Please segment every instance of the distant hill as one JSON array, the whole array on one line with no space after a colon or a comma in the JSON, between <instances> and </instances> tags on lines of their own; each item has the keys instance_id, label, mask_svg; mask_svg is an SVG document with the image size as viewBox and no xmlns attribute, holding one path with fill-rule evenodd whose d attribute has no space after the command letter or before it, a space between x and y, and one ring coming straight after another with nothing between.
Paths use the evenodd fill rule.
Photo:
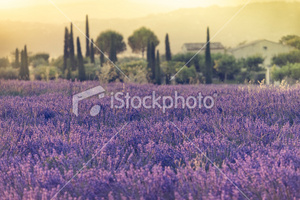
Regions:
<instances>
[{"instance_id":1,"label":"distant hill","mask_svg":"<svg viewBox=\"0 0 300 200\"><path fill-rule=\"evenodd\" d=\"M154 31L161 41L159 48L162 55L164 52L164 37L166 33L169 33L172 53L179 52L183 43L190 42L205 42L206 38L206 27L209 26L211 31L211 37L238 11L240 7L223 7L213 6L205 8L191 8L181 9L167 13L152 15L143 18L127 19L90 19L91 37L96 38L100 32L109 29L117 30L124 35L126 43L129 35L136 29L142 26L148 27ZM223 29L213 41L221 42L225 47L233 47L244 41L248 42L259 39L265 39L277 41L284 35L291 34L295 34L300 35L300 27L299 23L300 15L300 3L268 2L270 3L254 3L250 4L234 19ZM17 47L21 48L23 44L27 44L30 51L34 52L48 52L54 57L62 54L63 48L64 26L68 26L68 24L57 24L35 23L12 21L0 21L0 57L9 55ZM75 23L84 31L84 19ZM84 37L76 29L74 32L76 36L80 36L83 42ZM130 53L130 47L128 46L128 53Z\"/></svg>"}]
</instances>

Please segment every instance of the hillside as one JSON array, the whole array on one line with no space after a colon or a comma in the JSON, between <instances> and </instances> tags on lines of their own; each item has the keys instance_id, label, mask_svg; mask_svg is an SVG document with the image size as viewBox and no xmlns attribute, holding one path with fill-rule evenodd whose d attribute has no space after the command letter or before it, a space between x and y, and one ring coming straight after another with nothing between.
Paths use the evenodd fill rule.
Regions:
<instances>
[{"instance_id":1,"label":"hillside","mask_svg":"<svg viewBox=\"0 0 300 200\"><path fill-rule=\"evenodd\" d=\"M205 32L207 26L210 26L211 32L211 37L238 11L240 7L225 7L213 6L205 8L191 8L181 9L171 12L153 15L150 15L146 17L130 19L98 19L94 18L90 19L91 36L95 39L100 32L109 29L113 29L118 31L124 35L126 43L129 35L136 29L142 26L148 27L156 33L161 42L159 48L163 54L164 50L164 35L169 32L172 51L174 53L179 52L183 43L188 42L204 42L206 37ZM300 3L268 2L270 3L254 3L249 5L233 20L223 29L213 41L217 41L221 42L227 47L233 47L244 41L250 41L262 38L277 41L284 35L291 34L296 34L300 35L300 28L299 24L300 14ZM54 57L62 54L63 48L63 44L64 26L69 25L58 12L57 16L63 19L61 23L52 24L42 23L33 23L16 21L0 20L0 57L9 55L17 47L21 48L23 44L27 44L30 51L34 52L48 52ZM75 23L84 31L84 21L76 21ZM74 32L76 36L80 36L83 41L83 37L76 29ZM128 53L131 52L128 46Z\"/></svg>"}]
</instances>

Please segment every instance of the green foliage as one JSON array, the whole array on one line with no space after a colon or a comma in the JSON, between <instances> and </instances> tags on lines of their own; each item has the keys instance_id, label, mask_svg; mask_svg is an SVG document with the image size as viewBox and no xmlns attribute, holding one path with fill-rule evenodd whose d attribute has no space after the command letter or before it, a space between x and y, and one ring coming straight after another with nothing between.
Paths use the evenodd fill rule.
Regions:
<instances>
[{"instance_id":1,"label":"green foliage","mask_svg":"<svg viewBox=\"0 0 300 200\"><path fill-rule=\"evenodd\" d=\"M232 79L233 79L234 75L238 73L240 71L240 67L241 67L236 61L235 57L231 55L227 55L225 54L224 56L217 60L215 60L215 65L214 67L218 73L219 76L221 80L227 81L229 77Z\"/></svg>"},{"instance_id":2,"label":"green foliage","mask_svg":"<svg viewBox=\"0 0 300 200\"><path fill-rule=\"evenodd\" d=\"M115 31L109 30L104 32L103 32L98 36L95 44L99 47L100 47L102 51L108 54L110 53L111 49L111 45L114 44L114 47L117 54L122 52L126 50L126 45L124 41L123 40L123 36L119 33Z\"/></svg>"},{"instance_id":3,"label":"green foliage","mask_svg":"<svg viewBox=\"0 0 300 200\"><path fill-rule=\"evenodd\" d=\"M89 63L91 64L85 64L84 66L85 68L86 80L99 80L100 69L98 66L94 66L96 65Z\"/></svg>"},{"instance_id":4,"label":"green foliage","mask_svg":"<svg viewBox=\"0 0 300 200\"><path fill-rule=\"evenodd\" d=\"M0 68L6 68L10 66L10 64L8 58L2 57L4 58L0 58Z\"/></svg>"},{"instance_id":5,"label":"green foliage","mask_svg":"<svg viewBox=\"0 0 300 200\"><path fill-rule=\"evenodd\" d=\"M105 64L105 59L104 54L100 52L100 66L103 67L104 62Z\"/></svg>"},{"instance_id":6,"label":"green foliage","mask_svg":"<svg viewBox=\"0 0 300 200\"><path fill-rule=\"evenodd\" d=\"M300 63L296 63L292 64L290 63L280 68L273 67L273 69L271 71L271 75L274 80L282 81L283 79L287 78L291 78L295 80L299 80L300 78Z\"/></svg>"},{"instance_id":7,"label":"green foliage","mask_svg":"<svg viewBox=\"0 0 300 200\"><path fill-rule=\"evenodd\" d=\"M196 70L194 66L190 66L192 67L186 67L182 68L181 72L177 74L176 78L175 79L177 83L182 84L190 84L197 81L193 81L197 79L197 74Z\"/></svg>"},{"instance_id":8,"label":"green foliage","mask_svg":"<svg viewBox=\"0 0 300 200\"><path fill-rule=\"evenodd\" d=\"M33 70L35 80L46 80L46 81L50 80L54 80L58 77L60 76L60 71L57 67L53 66L42 66L35 68L34 71Z\"/></svg>"},{"instance_id":9,"label":"green foliage","mask_svg":"<svg viewBox=\"0 0 300 200\"><path fill-rule=\"evenodd\" d=\"M145 60L137 58L126 58L122 60L119 65L121 70L132 80L136 83L147 83L147 63Z\"/></svg>"},{"instance_id":10,"label":"green foliage","mask_svg":"<svg viewBox=\"0 0 300 200\"><path fill-rule=\"evenodd\" d=\"M35 68L35 67L49 65L49 62L45 60L46 59L39 57L35 57L37 58L30 58L31 62L30 60L31 65Z\"/></svg>"},{"instance_id":11,"label":"green foliage","mask_svg":"<svg viewBox=\"0 0 300 200\"><path fill-rule=\"evenodd\" d=\"M246 58L245 63L248 71L254 71L258 72L264 70L261 66L260 68L260 64L263 64L264 60L264 58L263 57L259 55L254 55L256 56L253 56Z\"/></svg>"},{"instance_id":12,"label":"green foliage","mask_svg":"<svg viewBox=\"0 0 300 200\"><path fill-rule=\"evenodd\" d=\"M10 80L13 79L18 79L19 76L18 69L10 67L6 67L8 68L0 68L0 79Z\"/></svg>"},{"instance_id":13,"label":"green foliage","mask_svg":"<svg viewBox=\"0 0 300 200\"><path fill-rule=\"evenodd\" d=\"M49 63L49 59L50 55L47 53L40 53L36 54L32 56L29 58L29 62L33 62L35 60L43 60L46 62L44 63Z\"/></svg>"},{"instance_id":14,"label":"green foliage","mask_svg":"<svg viewBox=\"0 0 300 200\"><path fill-rule=\"evenodd\" d=\"M142 27L139 29L134 31L134 32L128 39L128 43L131 48L133 53L139 53L141 52L144 58L144 53L146 50L148 42L153 43L154 43L155 48L159 43L159 41L157 37L151 30L146 28L147 27Z\"/></svg>"},{"instance_id":15,"label":"green foliage","mask_svg":"<svg viewBox=\"0 0 300 200\"><path fill-rule=\"evenodd\" d=\"M300 36L294 35L286 35L288 36L283 36L280 41L280 43L294 47L300 50Z\"/></svg>"},{"instance_id":16,"label":"green foliage","mask_svg":"<svg viewBox=\"0 0 300 200\"><path fill-rule=\"evenodd\" d=\"M296 51L292 51L288 53L277 54L279 55L273 57L272 60L273 64L280 66L283 66L288 64L289 63L300 63L300 50L294 50Z\"/></svg>"},{"instance_id":17,"label":"green foliage","mask_svg":"<svg viewBox=\"0 0 300 200\"><path fill-rule=\"evenodd\" d=\"M172 61L166 62L168 61L161 63L161 73L165 76L166 82L166 84L170 84L170 80L173 75L178 71L175 70L179 70L183 65L184 67L185 62Z\"/></svg>"},{"instance_id":18,"label":"green foliage","mask_svg":"<svg viewBox=\"0 0 300 200\"><path fill-rule=\"evenodd\" d=\"M177 75L175 79L176 83L181 84L185 84L194 83L198 82L199 76L194 66L189 67L185 66L183 69L182 67L184 66L185 62L169 61L168 63L167 61L162 63L161 64L161 75L165 76L166 84L170 84L170 80L172 76L182 68L182 69Z\"/></svg>"}]
</instances>

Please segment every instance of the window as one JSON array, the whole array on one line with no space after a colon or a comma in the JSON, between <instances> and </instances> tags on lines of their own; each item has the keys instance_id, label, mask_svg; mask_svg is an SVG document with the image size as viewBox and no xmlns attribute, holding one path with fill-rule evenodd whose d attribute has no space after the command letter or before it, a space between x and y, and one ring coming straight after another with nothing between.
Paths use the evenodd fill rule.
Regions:
<instances>
[{"instance_id":1,"label":"window","mask_svg":"<svg viewBox=\"0 0 300 200\"><path fill-rule=\"evenodd\" d=\"M269 48L266 46L264 46L263 49L266 50Z\"/></svg>"}]
</instances>

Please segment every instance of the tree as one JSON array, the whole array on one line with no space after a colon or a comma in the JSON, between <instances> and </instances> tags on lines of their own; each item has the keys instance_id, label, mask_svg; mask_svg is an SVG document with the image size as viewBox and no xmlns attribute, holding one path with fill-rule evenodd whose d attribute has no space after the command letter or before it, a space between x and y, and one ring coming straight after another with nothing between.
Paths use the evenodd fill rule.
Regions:
<instances>
[{"instance_id":1,"label":"tree","mask_svg":"<svg viewBox=\"0 0 300 200\"><path fill-rule=\"evenodd\" d=\"M67 68L67 61L69 57L69 34L68 29L69 28L65 27L65 31L64 42L64 62L63 69L63 73L65 73L65 71Z\"/></svg>"},{"instance_id":2,"label":"tree","mask_svg":"<svg viewBox=\"0 0 300 200\"><path fill-rule=\"evenodd\" d=\"M262 56L257 55L256 56L252 56L247 58L246 61L247 70L250 71L257 71L255 72L261 71L264 69L260 67L260 63L261 65L264 61L264 58L260 57Z\"/></svg>"},{"instance_id":3,"label":"tree","mask_svg":"<svg viewBox=\"0 0 300 200\"><path fill-rule=\"evenodd\" d=\"M15 52L15 61L14 66L15 68L19 68L20 66L20 61L19 57L20 55L18 47Z\"/></svg>"},{"instance_id":4,"label":"tree","mask_svg":"<svg viewBox=\"0 0 300 200\"><path fill-rule=\"evenodd\" d=\"M27 47L25 44L24 49L24 67L25 65L24 69L25 75L25 80L29 80L29 65L28 58Z\"/></svg>"},{"instance_id":5,"label":"tree","mask_svg":"<svg viewBox=\"0 0 300 200\"><path fill-rule=\"evenodd\" d=\"M25 49L21 51L21 64L19 74L20 79L23 80L29 80L29 73L28 58L27 51L27 47L25 44L24 48Z\"/></svg>"},{"instance_id":6,"label":"tree","mask_svg":"<svg viewBox=\"0 0 300 200\"><path fill-rule=\"evenodd\" d=\"M300 36L294 35L286 35L288 36L283 36L280 41L280 43L294 47L298 49L300 49Z\"/></svg>"},{"instance_id":7,"label":"tree","mask_svg":"<svg viewBox=\"0 0 300 200\"><path fill-rule=\"evenodd\" d=\"M211 84L212 82L212 63L210 49L210 42L209 27L207 29L207 44L205 54L205 64L206 68L205 73L206 82L207 84Z\"/></svg>"},{"instance_id":8,"label":"tree","mask_svg":"<svg viewBox=\"0 0 300 200\"><path fill-rule=\"evenodd\" d=\"M151 66L152 82L155 82L155 76L156 72L155 71L156 65L155 50L155 45L152 41L151 46L151 52L150 56L151 56L150 58L151 62L150 60Z\"/></svg>"},{"instance_id":9,"label":"tree","mask_svg":"<svg viewBox=\"0 0 300 200\"><path fill-rule=\"evenodd\" d=\"M272 69L271 74L272 78L276 80L282 81L285 78L291 78L295 80L300 80L300 63L293 63L295 64L288 63L288 64L280 68L276 68L276 67Z\"/></svg>"},{"instance_id":10,"label":"tree","mask_svg":"<svg viewBox=\"0 0 300 200\"><path fill-rule=\"evenodd\" d=\"M91 46L90 57L91 63L95 63L94 50L94 42L92 38L91 42Z\"/></svg>"},{"instance_id":11,"label":"tree","mask_svg":"<svg viewBox=\"0 0 300 200\"><path fill-rule=\"evenodd\" d=\"M273 57L272 60L273 64L280 66L283 66L288 64L289 63L300 63L300 50L295 50L288 53L285 53L279 54Z\"/></svg>"},{"instance_id":12,"label":"tree","mask_svg":"<svg viewBox=\"0 0 300 200\"><path fill-rule=\"evenodd\" d=\"M134 31L134 32L128 39L128 43L131 48L133 53L139 53L141 52L143 57L144 57L144 53L146 50L146 46L147 48L148 41L150 41L150 43L154 43L155 48L159 43L159 41L157 37L151 30L144 27L142 27L139 29Z\"/></svg>"},{"instance_id":13,"label":"tree","mask_svg":"<svg viewBox=\"0 0 300 200\"><path fill-rule=\"evenodd\" d=\"M25 63L24 60L25 62L24 55L24 50L21 50L21 63L20 67L19 74L20 79L23 79L25 72L24 71L24 67L25 69L24 64Z\"/></svg>"},{"instance_id":14,"label":"tree","mask_svg":"<svg viewBox=\"0 0 300 200\"><path fill-rule=\"evenodd\" d=\"M0 68L5 68L9 66L10 65L9 60L8 58L2 57L4 58L0 58Z\"/></svg>"},{"instance_id":15,"label":"tree","mask_svg":"<svg viewBox=\"0 0 300 200\"><path fill-rule=\"evenodd\" d=\"M101 49L104 53L109 54L110 54L112 49L116 52L116 55L126 50L126 45L124 41L123 40L123 36L117 32L110 30L103 32L97 37L96 44L97 46L101 47ZM115 46L111 47L112 43Z\"/></svg>"},{"instance_id":16,"label":"tree","mask_svg":"<svg viewBox=\"0 0 300 200\"><path fill-rule=\"evenodd\" d=\"M90 55L90 40L89 37L90 39L89 32L89 24L88 15L86 15L86 57L89 57Z\"/></svg>"},{"instance_id":17,"label":"tree","mask_svg":"<svg viewBox=\"0 0 300 200\"><path fill-rule=\"evenodd\" d=\"M166 55L166 59L167 61L171 61L172 59L170 47L169 39L169 35L167 33L166 36L165 41Z\"/></svg>"},{"instance_id":18,"label":"tree","mask_svg":"<svg viewBox=\"0 0 300 200\"><path fill-rule=\"evenodd\" d=\"M111 41L109 56L109 58L112 62L116 62L117 60L117 55L115 41L114 39L109 40Z\"/></svg>"},{"instance_id":19,"label":"tree","mask_svg":"<svg viewBox=\"0 0 300 200\"><path fill-rule=\"evenodd\" d=\"M75 57L74 41L73 32L73 24L71 23L70 33L69 42L69 52L70 62L72 70L76 70Z\"/></svg>"},{"instance_id":20,"label":"tree","mask_svg":"<svg viewBox=\"0 0 300 200\"><path fill-rule=\"evenodd\" d=\"M161 83L161 76L160 61L160 57L159 50L157 50L156 63L155 68L156 66L155 73L155 80L156 84L160 85Z\"/></svg>"},{"instance_id":21,"label":"tree","mask_svg":"<svg viewBox=\"0 0 300 200\"><path fill-rule=\"evenodd\" d=\"M239 72L240 69L238 64L237 63L235 57L231 55L227 55L225 54L222 58L215 61L215 65L214 67L224 81L225 83L228 79L228 76L231 75L233 75Z\"/></svg>"},{"instance_id":22,"label":"tree","mask_svg":"<svg viewBox=\"0 0 300 200\"><path fill-rule=\"evenodd\" d=\"M81 49L81 46L79 37L77 37L77 51L78 67L78 78L80 81L84 81L86 80L86 76L84 64L83 57Z\"/></svg>"},{"instance_id":23,"label":"tree","mask_svg":"<svg viewBox=\"0 0 300 200\"><path fill-rule=\"evenodd\" d=\"M105 58L103 53L100 52L100 65L102 68L105 61ZM102 49L101 45L100 48L101 49Z\"/></svg>"}]
</instances>

